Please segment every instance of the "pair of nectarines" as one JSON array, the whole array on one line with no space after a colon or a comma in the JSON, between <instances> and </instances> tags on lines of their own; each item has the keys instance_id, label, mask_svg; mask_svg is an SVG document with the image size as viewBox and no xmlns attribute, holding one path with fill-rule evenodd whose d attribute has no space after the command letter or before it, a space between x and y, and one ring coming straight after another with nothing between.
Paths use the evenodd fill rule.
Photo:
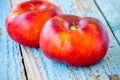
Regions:
<instances>
[{"instance_id":1,"label":"pair of nectarines","mask_svg":"<svg viewBox=\"0 0 120 80\"><path fill-rule=\"evenodd\" d=\"M12 8L6 19L6 28L9 35L13 40L23 45L33 47L38 47L40 44L40 47L43 52L48 58L58 61L64 62L70 65L75 66L88 66L92 64L94 64L103 58L106 54L108 49L109 41L108 34L106 29L102 22L95 18L89 17L81 18L81 17L69 14L62 14L62 12L59 7L58 7L54 4L47 1L28 1L19 4Z\"/></svg>"}]
</instances>

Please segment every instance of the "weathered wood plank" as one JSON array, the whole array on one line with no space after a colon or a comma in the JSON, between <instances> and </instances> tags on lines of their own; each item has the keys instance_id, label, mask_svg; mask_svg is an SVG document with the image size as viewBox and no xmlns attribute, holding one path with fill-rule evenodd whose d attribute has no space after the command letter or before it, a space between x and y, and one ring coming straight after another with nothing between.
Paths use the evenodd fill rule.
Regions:
<instances>
[{"instance_id":1,"label":"weathered wood plank","mask_svg":"<svg viewBox=\"0 0 120 80\"><path fill-rule=\"evenodd\" d=\"M75 14L81 16L81 17L88 16L94 17L100 19L106 26L109 32L110 42L109 50L108 53L104 59L102 60L97 64L93 65L89 67L82 67L84 68L78 67L72 67L67 65L63 63L55 62L50 60L44 56L40 49L31 48L27 47L21 46L21 48L23 55L25 63L26 71L27 69L28 80L41 80L39 79L45 80L43 79L50 80L107 80L111 79L111 80L115 77L113 77L114 75L117 79L118 78L120 77L120 59L119 61L120 55L120 47L117 42L116 40L109 29L109 28L106 23L104 19L92 0L49 0L52 2L56 4L62 9L64 13L71 14ZM19 0L20 1L14 0L12 0L12 3L16 3L14 5L17 3L22 2Z\"/></svg>"},{"instance_id":2,"label":"weathered wood plank","mask_svg":"<svg viewBox=\"0 0 120 80\"><path fill-rule=\"evenodd\" d=\"M120 45L120 0L115 1L117 0L110 0L112 1L106 0L95 0L96 3L98 7L101 11L101 12L105 17L112 31L119 43Z\"/></svg>"},{"instance_id":3,"label":"weathered wood plank","mask_svg":"<svg viewBox=\"0 0 120 80\"><path fill-rule=\"evenodd\" d=\"M16 43L11 40L8 36L5 29L5 20L6 16L8 13L10 8L8 3L10 3L6 0L1 0L0 3L0 9L1 7L0 12L0 80L26 80L24 74L23 66L22 61L22 57L21 57L19 49Z\"/></svg>"},{"instance_id":4,"label":"weathered wood plank","mask_svg":"<svg viewBox=\"0 0 120 80\"><path fill-rule=\"evenodd\" d=\"M40 56L38 57L34 57L27 47L21 46L21 49L24 57L26 72L27 70L27 76L28 80L46 80L46 75L43 68L41 61L41 57Z\"/></svg>"},{"instance_id":5,"label":"weathered wood plank","mask_svg":"<svg viewBox=\"0 0 120 80\"><path fill-rule=\"evenodd\" d=\"M62 63L58 64L60 63L56 62L50 60L44 56L40 49L36 49L32 48L24 47L23 50L27 50L28 51L28 55L32 55L33 58L34 56L35 62L37 64L35 64L39 70L42 66L44 70L44 72L40 74L46 74L46 76L45 76L47 80L67 80L65 79L70 80L76 80L76 77L74 76L74 72L73 74L69 69L68 66ZM41 72L40 70L38 74ZM30 66L27 67L30 68ZM22 53L25 54L27 53ZM31 62L30 64L32 64ZM35 79L34 77L33 79ZM43 78L42 80L44 80Z\"/></svg>"}]
</instances>

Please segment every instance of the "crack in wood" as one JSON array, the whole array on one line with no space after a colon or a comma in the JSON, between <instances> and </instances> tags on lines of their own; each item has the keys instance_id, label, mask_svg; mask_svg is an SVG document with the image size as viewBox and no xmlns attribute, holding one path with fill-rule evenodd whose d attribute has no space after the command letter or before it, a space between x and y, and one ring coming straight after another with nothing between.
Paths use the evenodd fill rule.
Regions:
<instances>
[{"instance_id":1,"label":"crack in wood","mask_svg":"<svg viewBox=\"0 0 120 80\"><path fill-rule=\"evenodd\" d=\"M46 75L42 66L38 66L38 63L40 64L41 61L39 62L39 61L41 59L40 57L35 57L35 56L33 56L33 54L31 52L29 47L21 46L21 49L24 57L25 67L26 67L27 75L28 76L28 80L48 80L46 79ZM34 51L37 49L34 49ZM34 53L34 52L33 52ZM39 60L38 59L39 59ZM37 61L38 61L38 62Z\"/></svg>"},{"instance_id":2,"label":"crack in wood","mask_svg":"<svg viewBox=\"0 0 120 80\"><path fill-rule=\"evenodd\" d=\"M28 80L27 71L26 69L24 60L22 50L20 45L19 44L19 48L22 58L22 60L24 71L26 78L26 80Z\"/></svg>"}]
</instances>

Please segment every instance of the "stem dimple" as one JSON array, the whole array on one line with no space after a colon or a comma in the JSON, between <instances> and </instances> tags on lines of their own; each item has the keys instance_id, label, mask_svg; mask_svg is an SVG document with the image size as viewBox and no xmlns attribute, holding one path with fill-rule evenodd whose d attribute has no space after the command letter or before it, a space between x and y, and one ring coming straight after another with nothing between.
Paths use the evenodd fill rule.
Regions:
<instances>
[{"instance_id":1,"label":"stem dimple","mask_svg":"<svg viewBox=\"0 0 120 80\"><path fill-rule=\"evenodd\" d=\"M74 31L77 30L77 26L73 25L71 27L70 25L70 30Z\"/></svg>"},{"instance_id":2,"label":"stem dimple","mask_svg":"<svg viewBox=\"0 0 120 80\"><path fill-rule=\"evenodd\" d=\"M30 10L33 11L37 8L34 7L31 7Z\"/></svg>"}]
</instances>

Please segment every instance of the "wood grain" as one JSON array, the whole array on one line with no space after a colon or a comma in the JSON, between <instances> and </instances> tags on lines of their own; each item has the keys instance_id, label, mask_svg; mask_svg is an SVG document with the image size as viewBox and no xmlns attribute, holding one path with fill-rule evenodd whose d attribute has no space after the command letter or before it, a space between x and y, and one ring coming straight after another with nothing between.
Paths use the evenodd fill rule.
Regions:
<instances>
[{"instance_id":1,"label":"wood grain","mask_svg":"<svg viewBox=\"0 0 120 80\"><path fill-rule=\"evenodd\" d=\"M5 19L7 15L9 12L10 7L8 3L10 3L6 0L1 0L0 3L0 9L1 7L0 12L0 80L26 80L25 78L23 66L22 62L22 58L20 53L18 45L13 41L10 39L6 31L5 26Z\"/></svg>"},{"instance_id":2,"label":"wood grain","mask_svg":"<svg viewBox=\"0 0 120 80\"><path fill-rule=\"evenodd\" d=\"M45 80L109 80L113 78L114 79L113 77L109 77L116 75L118 79L120 76L120 59L119 61L120 55L120 46L117 42L117 41L111 31L108 24L106 23L104 18L101 13L98 9L93 1L94 0L49 0L57 5L62 9L65 14L74 14L82 17L86 16L98 18L100 20L105 24L107 29L109 33L110 43L108 52L105 58L101 60L101 61L94 65L92 65L88 67L74 67L67 65L66 64L57 62L50 60L44 56L44 55L40 49L25 47L26 46L21 46L21 49L23 56L25 64L25 67L27 72L28 80L42 80L40 79ZM15 0L11 0L12 4L15 5L16 3L20 3L22 1ZM108 4L111 3L110 0ZM99 0L99 4L101 0ZM108 9L111 7L107 8Z\"/></svg>"},{"instance_id":3,"label":"wood grain","mask_svg":"<svg viewBox=\"0 0 120 80\"><path fill-rule=\"evenodd\" d=\"M28 47L21 46L21 49L24 57L25 67L27 72L27 76L28 80L46 80L46 75L44 71L43 66L41 66L42 62L41 64L41 58L39 57L34 57L30 51L29 51ZM36 51L36 50L35 49L35 51Z\"/></svg>"}]
</instances>

